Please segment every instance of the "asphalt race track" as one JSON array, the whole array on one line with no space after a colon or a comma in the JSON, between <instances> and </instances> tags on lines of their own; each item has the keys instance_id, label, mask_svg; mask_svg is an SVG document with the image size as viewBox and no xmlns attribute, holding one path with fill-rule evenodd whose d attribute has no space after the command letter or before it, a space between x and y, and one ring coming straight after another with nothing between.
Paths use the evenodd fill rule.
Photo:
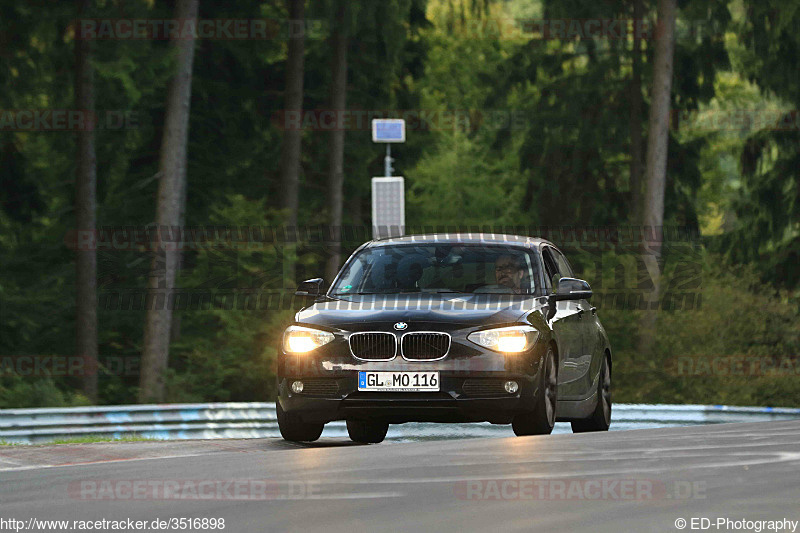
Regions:
<instances>
[{"instance_id":1,"label":"asphalt race track","mask_svg":"<svg viewBox=\"0 0 800 533\"><path fill-rule=\"evenodd\" d=\"M607 531L612 532L677 531L676 519L727 518L734 520L800 520L800 421L716 425L523 438L496 438L354 445L342 439L325 439L310 445L290 444L278 439L121 443L0 448L0 517L4 519L109 520L146 520L178 518L225 518L225 531L351 531ZM708 531L734 531L712 525Z\"/></svg>"}]
</instances>

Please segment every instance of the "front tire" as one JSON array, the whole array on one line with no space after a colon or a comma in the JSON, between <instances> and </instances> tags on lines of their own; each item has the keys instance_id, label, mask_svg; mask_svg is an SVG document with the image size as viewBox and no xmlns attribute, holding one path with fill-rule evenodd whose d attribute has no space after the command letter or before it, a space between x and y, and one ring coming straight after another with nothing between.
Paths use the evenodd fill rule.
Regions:
<instances>
[{"instance_id":1,"label":"front tire","mask_svg":"<svg viewBox=\"0 0 800 533\"><path fill-rule=\"evenodd\" d=\"M548 346L540 371L539 383L533 411L517 414L512 421L513 432L518 436L541 435L551 434L554 426L557 397L557 365L554 351L552 346Z\"/></svg>"},{"instance_id":2,"label":"front tire","mask_svg":"<svg viewBox=\"0 0 800 533\"><path fill-rule=\"evenodd\" d=\"M611 367L609 357L607 353L603 359L600 371L597 394L598 399L596 407L592 414L588 419L573 421L571 423L573 433L591 432L598 431L608 431L610 426L612 405L611 394Z\"/></svg>"},{"instance_id":3,"label":"front tire","mask_svg":"<svg viewBox=\"0 0 800 533\"><path fill-rule=\"evenodd\" d=\"M357 420L348 419L346 423L348 434L352 441L365 444L372 443L379 443L383 441L388 431L389 426L388 422Z\"/></svg>"},{"instance_id":4,"label":"front tire","mask_svg":"<svg viewBox=\"0 0 800 533\"><path fill-rule=\"evenodd\" d=\"M281 406L280 401L276 402L276 409L278 424L281 435L285 440L294 442L315 441L319 438L324 428L324 424L305 423L296 415L284 411Z\"/></svg>"}]
</instances>

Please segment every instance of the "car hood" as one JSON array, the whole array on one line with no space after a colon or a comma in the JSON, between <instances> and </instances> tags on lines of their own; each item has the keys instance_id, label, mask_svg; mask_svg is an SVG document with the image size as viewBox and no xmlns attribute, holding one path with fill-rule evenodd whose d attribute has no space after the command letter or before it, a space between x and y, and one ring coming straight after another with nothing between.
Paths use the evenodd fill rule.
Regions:
<instances>
[{"instance_id":1,"label":"car hood","mask_svg":"<svg viewBox=\"0 0 800 533\"><path fill-rule=\"evenodd\" d=\"M541 301L531 296L521 296L485 294L395 294L391 295L356 295L319 301L297 313L295 318L296 322L354 331L372 329L385 330L400 322L407 322L409 331L424 329L425 324L436 324L436 329L457 329L465 327L518 322L530 311L541 307Z\"/></svg>"}]
</instances>

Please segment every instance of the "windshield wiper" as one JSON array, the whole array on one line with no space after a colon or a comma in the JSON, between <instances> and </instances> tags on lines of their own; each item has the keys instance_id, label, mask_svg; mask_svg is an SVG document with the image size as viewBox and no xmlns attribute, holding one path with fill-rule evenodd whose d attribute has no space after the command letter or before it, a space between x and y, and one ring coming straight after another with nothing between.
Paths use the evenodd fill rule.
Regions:
<instances>
[{"instance_id":1,"label":"windshield wiper","mask_svg":"<svg viewBox=\"0 0 800 533\"><path fill-rule=\"evenodd\" d=\"M332 294L337 296L360 295L382 295L405 294L430 294L449 293L466 294L462 291L444 290L431 290L409 289L396 289L394 290L388 290L384 292L354 292L334 293Z\"/></svg>"},{"instance_id":2,"label":"windshield wiper","mask_svg":"<svg viewBox=\"0 0 800 533\"><path fill-rule=\"evenodd\" d=\"M472 294L464 291L445 289L391 289L383 292L341 292L333 293L331 294L337 296L360 295L382 295L405 294Z\"/></svg>"},{"instance_id":3,"label":"windshield wiper","mask_svg":"<svg viewBox=\"0 0 800 533\"><path fill-rule=\"evenodd\" d=\"M375 292L344 292L342 293L333 293L334 295L339 296L360 295L372 295L385 294L387 293Z\"/></svg>"},{"instance_id":4,"label":"windshield wiper","mask_svg":"<svg viewBox=\"0 0 800 533\"><path fill-rule=\"evenodd\" d=\"M425 290L424 293L439 294L471 294L469 293L464 291L450 290L445 289L441 290Z\"/></svg>"},{"instance_id":5,"label":"windshield wiper","mask_svg":"<svg viewBox=\"0 0 800 533\"><path fill-rule=\"evenodd\" d=\"M384 294L449 294L469 294L462 291L453 290L447 289L397 289L399 290L394 290L387 293L381 293Z\"/></svg>"}]
</instances>

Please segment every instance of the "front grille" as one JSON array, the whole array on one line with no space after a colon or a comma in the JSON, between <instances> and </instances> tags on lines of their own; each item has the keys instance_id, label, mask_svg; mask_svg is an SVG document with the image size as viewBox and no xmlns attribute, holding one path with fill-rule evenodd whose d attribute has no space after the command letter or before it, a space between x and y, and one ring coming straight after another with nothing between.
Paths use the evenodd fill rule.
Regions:
<instances>
[{"instance_id":1,"label":"front grille","mask_svg":"<svg viewBox=\"0 0 800 533\"><path fill-rule=\"evenodd\" d=\"M362 333L352 333L349 339L351 354L359 359L380 360L388 360L394 358L396 354L397 344L395 335L390 333L374 332L366 332Z\"/></svg>"},{"instance_id":2,"label":"front grille","mask_svg":"<svg viewBox=\"0 0 800 533\"><path fill-rule=\"evenodd\" d=\"M473 397L486 397L509 396L504 387L504 381L499 379L465 379L462 390L465 395Z\"/></svg>"},{"instance_id":3,"label":"front grille","mask_svg":"<svg viewBox=\"0 0 800 533\"><path fill-rule=\"evenodd\" d=\"M306 395L327 396L336 396L339 390L337 381L334 379L317 378L313 379L303 379L303 389L302 394Z\"/></svg>"},{"instance_id":4,"label":"front grille","mask_svg":"<svg viewBox=\"0 0 800 533\"><path fill-rule=\"evenodd\" d=\"M410 360L432 360L442 358L446 355L449 350L451 340L449 334L433 332L417 332L405 334L402 338L402 353L404 358Z\"/></svg>"}]
</instances>

